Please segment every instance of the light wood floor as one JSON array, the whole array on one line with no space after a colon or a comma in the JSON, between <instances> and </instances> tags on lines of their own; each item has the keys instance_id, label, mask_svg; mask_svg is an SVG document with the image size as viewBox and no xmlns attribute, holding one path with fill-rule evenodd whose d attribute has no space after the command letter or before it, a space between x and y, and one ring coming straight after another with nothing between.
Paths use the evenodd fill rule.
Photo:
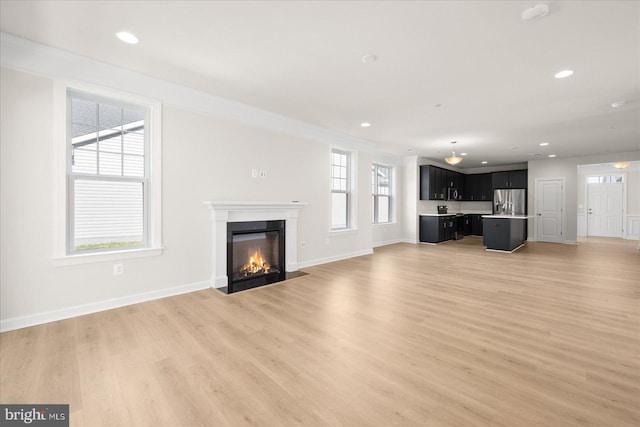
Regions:
<instances>
[{"instance_id":1,"label":"light wood floor","mask_svg":"<svg viewBox=\"0 0 640 427\"><path fill-rule=\"evenodd\" d=\"M497 426L640 426L640 255L636 242L607 239L582 239L578 246L532 243L514 254L484 252L479 238L468 238L436 246L399 244L376 249L375 254L307 269L309 276L228 296L212 289L11 332L0 334L0 402L5 403L70 403L72 426Z\"/></svg>"}]
</instances>

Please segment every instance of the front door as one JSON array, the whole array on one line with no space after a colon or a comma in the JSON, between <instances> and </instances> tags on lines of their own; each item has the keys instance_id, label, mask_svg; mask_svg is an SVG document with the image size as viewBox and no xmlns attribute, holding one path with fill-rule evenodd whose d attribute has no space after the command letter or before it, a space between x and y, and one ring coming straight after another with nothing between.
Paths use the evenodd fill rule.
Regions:
<instances>
[{"instance_id":1,"label":"front door","mask_svg":"<svg viewBox=\"0 0 640 427\"><path fill-rule=\"evenodd\" d=\"M561 179L551 179L549 180L540 180L536 181L536 240L542 242L547 242L562 243L562 214L563 184Z\"/></svg>"},{"instance_id":2,"label":"front door","mask_svg":"<svg viewBox=\"0 0 640 427\"><path fill-rule=\"evenodd\" d=\"M623 197L623 183L589 183L587 189L587 206L588 210L587 227L587 236L612 237L622 238L623 207L622 209Z\"/></svg>"}]
</instances>

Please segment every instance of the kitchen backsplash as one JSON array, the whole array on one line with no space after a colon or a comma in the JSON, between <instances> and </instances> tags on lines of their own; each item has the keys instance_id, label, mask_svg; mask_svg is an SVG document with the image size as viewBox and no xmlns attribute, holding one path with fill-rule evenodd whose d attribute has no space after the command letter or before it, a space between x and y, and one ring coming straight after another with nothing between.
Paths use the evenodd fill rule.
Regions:
<instances>
[{"instance_id":1,"label":"kitchen backsplash","mask_svg":"<svg viewBox=\"0 0 640 427\"><path fill-rule=\"evenodd\" d=\"M492 201L440 201L418 200L418 214L432 214L437 213L437 206L442 205L446 205L448 208L448 213L467 212L487 213L491 213L492 209Z\"/></svg>"}]
</instances>

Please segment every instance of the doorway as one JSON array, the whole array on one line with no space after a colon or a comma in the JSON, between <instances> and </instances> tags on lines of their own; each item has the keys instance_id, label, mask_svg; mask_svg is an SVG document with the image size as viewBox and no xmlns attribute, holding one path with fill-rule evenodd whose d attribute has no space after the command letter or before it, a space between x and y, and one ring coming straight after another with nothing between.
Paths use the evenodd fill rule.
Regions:
<instances>
[{"instance_id":1,"label":"doorway","mask_svg":"<svg viewBox=\"0 0 640 427\"><path fill-rule=\"evenodd\" d=\"M620 174L619 176L591 176L587 177L587 236L602 237L608 237L623 238L623 178Z\"/></svg>"},{"instance_id":2,"label":"doorway","mask_svg":"<svg viewBox=\"0 0 640 427\"><path fill-rule=\"evenodd\" d=\"M536 210L536 241L543 242L561 243L563 240L562 232L563 216L563 192L564 184L563 179L541 179L536 181L536 198L535 202Z\"/></svg>"}]
</instances>

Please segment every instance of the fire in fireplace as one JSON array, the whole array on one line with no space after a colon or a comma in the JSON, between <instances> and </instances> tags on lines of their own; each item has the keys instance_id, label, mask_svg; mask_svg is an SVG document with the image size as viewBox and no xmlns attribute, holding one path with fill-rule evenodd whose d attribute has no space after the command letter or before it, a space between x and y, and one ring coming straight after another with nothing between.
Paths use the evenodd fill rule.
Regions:
<instances>
[{"instance_id":1,"label":"fire in fireplace","mask_svg":"<svg viewBox=\"0 0 640 427\"><path fill-rule=\"evenodd\" d=\"M267 274L273 270L271 266L267 261L262 254L260 249L255 251L249 256L249 260L244 265L240 272L244 277L249 277L253 275L260 274Z\"/></svg>"},{"instance_id":2,"label":"fire in fireplace","mask_svg":"<svg viewBox=\"0 0 640 427\"><path fill-rule=\"evenodd\" d=\"M230 293L280 281L285 279L285 250L284 246L285 238L285 221L281 220L270 221L233 222L227 223L227 259L228 293Z\"/></svg>"}]
</instances>

